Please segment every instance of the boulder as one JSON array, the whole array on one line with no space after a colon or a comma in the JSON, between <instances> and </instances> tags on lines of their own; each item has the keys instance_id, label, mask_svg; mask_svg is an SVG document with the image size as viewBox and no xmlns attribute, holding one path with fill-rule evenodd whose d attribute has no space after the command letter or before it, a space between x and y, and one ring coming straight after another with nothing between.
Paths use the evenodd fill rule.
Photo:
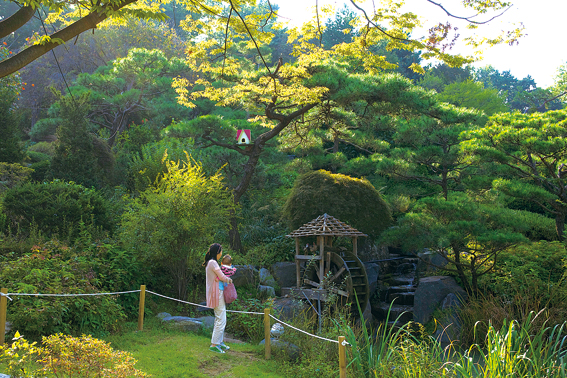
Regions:
<instances>
[{"instance_id":1,"label":"boulder","mask_svg":"<svg viewBox=\"0 0 567 378\"><path fill-rule=\"evenodd\" d=\"M258 275L258 270L254 266L250 265L234 265L237 269L234 275L231 277L236 288L237 287L249 285L255 285L256 279Z\"/></svg>"},{"instance_id":2,"label":"boulder","mask_svg":"<svg viewBox=\"0 0 567 378\"><path fill-rule=\"evenodd\" d=\"M259 277L260 285L275 287L276 285L276 281L269 271L269 270L265 268L261 268L259 271Z\"/></svg>"},{"instance_id":3,"label":"boulder","mask_svg":"<svg viewBox=\"0 0 567 378\"><path fill-rule=\"evenodd\" d=\"M290 298L275 298L273 304L272 310L275 317L285 322L289 321L302 314L306 312L309 308L308 304L300 300L289 297Z\"/></svg>"},{"instance_id":4,"label":"boulder","mask_svg":"<svg viewBox=\"0 0 567 378\"><path fill-rule=\"evenodd\" d=\"M258 287L258 292L260 293L264 293L268 296L271 297L275 297L275 291L274 287L270 286L260 285Z\"/></svg>"},{"instance_id":5,"label":"boulder","mask_svg":"<svg viewBox=\"0 0 567 378\"><path fill-rule=\"evenodd\" d=\"M426 248L423 252L418 253L418 257L420 258L418 265L418 271L438 271L440 267L444 267L448 263L444 256L437 252Z\"/></svg>"},{"instance_id":6,"label":"boulder","mask_svg":"<svg viewBox=\"0 0 567 378\"><path fill-rule=\"evenodd\" d=\"M369 262L365 262L364 264L368 280L369 285L370 295L371 295L376 291L377 287L377 283L379 276L380 271L380 267L377 263Z\"/></svg>"},{"instance_id":7,"label":"boulder","mask_svg":"<svg viewBox=\"0 0 567 378\"><path fill-rule=\"evenodd\" d=\"M196 332L201 328L202 322L198 319L188 317L180 316L171 316L169 313L163 312L157 315L163 322L171 323L174 327L179 328L185 331Z\"/></svg>"},{"instance_id":8,"label":"boulder","mask_svg":"<svg viewBox=\"0 0 567 378\"><path fill-rule=\"evenodd\" d=\"M300 360L301 352L298 346L292 343L276 339L277 338L270 338L270 344L272 349L275 350L280 349L286 351L287 355L290 360L296 362ZM258 345L265 345L265 340L264 338Z\"/></svg>"},{"instance_id":9,"label":"boulder","mask_svg":"<svg viewBox=\"0 0 567 378\"><path fill-rule=\"evenodd\" d=\"M440 343L442 347L444 347L455 341L459 341L462 325L456 311L462 306L462 300L453 293L449 293L443 300L440 307L443 315L438 321L439 325L433 335Z\"/></svg>"},{"instance_id":10,"label":"boulder","mask_svg":"<svg viewBox=\"0 0 567 378\"><path fill-rule=\"evenodd\" d=\"M296 266L295 262L277 262L271 266L272 273L276 281L281 288L286 287L292 287L296 285Z\"/></svg>"},{"instance_id":11,"label":"boulder","mask_svg":"<svg viewBox=\"0 0 567 378\"><path fill-rule=\"evenodd\" d=\"M214 326L215 317L213 316L207 316L203 317L200 317L196 319L201 322L203 327L205 328L212 329Z\"/></svg>"},{"instance_id":12,"label":"boulder","mask_svg":"<svg viewBox=\"0 0 567 378\"><path fill-rule=\"evenodd\" d=\"M440 309L446 297L450 294L455 295L450 297L449 301L453 301L449 305L454 306L458 303L463 303L467 298L467 294L456 282L453 277L445 276L431 276L420 279L415 295L414 302L414 320L422 324L427 323L431 318L432 313L437 309Z\"/></svg>"}]
</instances>

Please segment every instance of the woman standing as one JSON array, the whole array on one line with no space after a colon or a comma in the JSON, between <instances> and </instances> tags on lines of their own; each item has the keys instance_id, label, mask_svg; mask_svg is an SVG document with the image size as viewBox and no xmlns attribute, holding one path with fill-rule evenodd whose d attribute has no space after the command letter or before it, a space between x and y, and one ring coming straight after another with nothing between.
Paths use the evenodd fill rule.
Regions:
<instances>
[{"instance_id":1,"label":"woman standing","mask_svg":"<svg viewBox=\"0 0 567 378\"><path fill-rule=\"evenodd\" d=\"M210 350L217 353L225 353L229 348L223 341L225 326L226 328L226 308L224 300L223 291L220 290L218 281L222 281L229 284L232 283L232 279L225 276L222 272L216 260L220 260L222 256L222 245L215 243L210 246L205 258L205 262L203 264L206 268L206 299L207 307L214 309L215 317L214 327L211 342Z\"/></svg>"}]
</instances>

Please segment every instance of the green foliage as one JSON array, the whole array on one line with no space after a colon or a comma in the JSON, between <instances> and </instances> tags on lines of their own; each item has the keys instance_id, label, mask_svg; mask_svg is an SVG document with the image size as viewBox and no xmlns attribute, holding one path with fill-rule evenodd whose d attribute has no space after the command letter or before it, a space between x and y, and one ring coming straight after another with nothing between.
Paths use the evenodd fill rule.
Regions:
<instances>
[{"instance_id":1,"label":"green foliage","mask_svg":"<svg viewBox=\"0 0 567 378\"><path fill-rule=\"evenodd\" d=\"M466 290L470 292L478 292L478 279L492 270L499 261L499 255L508 248L528 240L523 234L530 227L513 211L497 206L493 203L482 203L464 194L454 193L447 200L437 197L427 197L417 201L413 209L398 220L398 225L386 231L382 240L390 245L399 246L407 252L415 252L428 248L441 254L451 264L443 269L457 274Z\"/></svg>"},{"instance_id":2,"label":"green foliage","mask_svg":"<svg viewBox=\"0 0 567 378\"><path fill-rule=\"evenodd\" d=\"M236 337L245 339L253 343L259 343L264 337L264 327L263 323L259 321L258 315L251 314L229 313L227 319L227 331ZM251 293L244 288L238 288L238 299L229 305L230 310L263 313L265 308L271 307L272 303L268 301L264 302L257 298L257 294L255 291Z\"/></svg>"},{"instance_id":3,"label":"green foliage","mask_svg":"<svg viewBox=\"0 0 567 378\"><path fill-rule=\"evenodd\" d=\"M95 186L96 187L100 186L103 176L93 138L88 131L88 122L85 118L88 110L88 104L89 98L88 93L80 96L68 96L59 98L61 107L60 114L62 122L57 130L57 134L58 140L56 150L51 162L51 168L53 177L64 180L76 182L87 187Z\"/></svg>"},{"instance_id":4,"label":"green foliage","mask_svg":"<svg viewBox=\"0 0 567 378\"><path fill-rule=\"evenodd\" d=\"M29 168L17 163L9 164L11 163L0 162L0 193L7 189L11 189L28 181L33 174L32 168Z\"/></svg>"},{"instance_id":5,"label":"green foliage","mask_svg":"<svg viewBox=\"0 0 567 378\"><path fill-rule=\"evenodd\" d=\"M0 162L13 163L21 162L25 156L21 146L19 137L17 134L17 129L18 125L16 115L16 109L13 108L13 103L15 100L15 96L10 96L6 89L2 87L3 82L0 78L0 135L3 135L0 139Z\"/></svg>"},{"instance_id":6,"label":"green foliage","mask_svg":"<svg viewBox=\"0 0 567 378\"><path fill-rule=\"evenodd\" d=\"M113 296L70 297L60 297L56 298L27 296L15 296L10 304L10 316L14 330L18 330L34 340L41 336L60 332L77 335L83 333L104 334L116 330L125 315ZM76 251L55 240L33 246L31 252L15 260L1 262L0 281L2 287L7 287L10 292L21 293L66 294L94 293L101 292L101 278L93 271L90 256Z\"/></svg>"},{"instance_id":7,"label":"green foliage","mask_svg":"<svg viewBox=\"0 0 567 378\"><path fill-rule=\"evenodd\" d=\"M470 131L464 135L465 139L461 145L464 152L483 162L495 163L504 168L505 178L496 179L492 186L510 196L534 202L556 218L556 229L558 238L562 239L567 206L567 194L563 189L566 184L563 169L567 156L567 111L561 110L535 114L503 113L492 116L485 127Z\"/></svg>"},{"instance_id":8,"label":"green foliage","mask_svg":"<svg viewBox=\"0 0 567 378\"><path fill-rule=\"evenodd\" d=\"M7 215L10 227L14 230L19 230L25 234L29 234L34 226L48 237L57 234L62 237L68 237L72 241L80 234L79 224L83 222L95 230L99 228L107 232L112 232L114 227L114 220L110 219L108 204L96 190L86 188L80 185L56 180L49 183L28 183L10 190L6 191L3 203L3 212Z\"/></svg>"},{"instance_id":9,"label":"green foliage","mask_svg":"<svg viewBox=\"0 0 567 378\"><path fill-rule=\"evenodd\" d=\"M475 82L471 80L448 84L439 95L439 99L457 106L462 107L472 108L484 111L487 115L491 115L495 113L510 111L506 105L503 98L500 97L497 89L484 88L483 84L479 82Z\"/></svg>"},{"instance_id":10,"label":"green foliage","mask_svg":"<svg viewBox=\"0 0 567 378\"><path fill-rule=\"evenodd\" d=\"M171 161L182 161L185 157L185 152L188 151L193 156L194 149L192 140L171 138L166 138L156 142L152 142L139 146L140 152L134 151L127 156L127 188L134 193L138 193L142 192L155 183L159 176L167 171L167 164L163 157L165 153Z\"/></svg>"},{"instance_id":11,"label":"green foliage","mask_svg":"<svg viewBox=\"0 0 567 378\"><path fill-rule=\"evenodd\" d=\"M140 194L131 204L128 211L123 214L122 221L121 239L128 250L136 251L145 262L162 267L169 272L169 277L180 299L186 299L188 286L202 282L204 271L201 266L203 254L211 243L216 232L220 229L228 225L228 216L234 209L231 193L224 187L220 173L206 178L199 163L191 163L191 159L187 153L185 161L176 162L168 160L168 156L164 154L167 170L156 182L155 187L150 187Z\"/></svg>"},{"instance_id":12,"label":"green foliage","mask_svg":"<svg viewBox=\"0 0 567 378\"><path fill-rule=\"evenodd\" d=\"M372 185L368 180L352 178L341 174L332 174L326 171L317 171L301 176L297 179L293 189L283 209L283 213L289 221L292 228L295 229L325 213L351 225L358 230L367 234L371 237L376 237L391 224L392 220L390 210L378 191Z\"/></svg>"}]
</instances>

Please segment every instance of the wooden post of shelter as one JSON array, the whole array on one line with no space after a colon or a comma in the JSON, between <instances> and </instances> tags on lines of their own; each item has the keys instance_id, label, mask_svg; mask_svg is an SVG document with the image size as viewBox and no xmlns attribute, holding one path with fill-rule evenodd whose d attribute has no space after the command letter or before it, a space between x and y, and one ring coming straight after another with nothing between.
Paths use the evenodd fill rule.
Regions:
<instances>
[{"instance_id":1,"label":"wooden post of shelter","mask_svg":"<svg viewBox=\"0 0 567 378\"><path fill-rule=\"evenodd\" d=\"M319 273L319 278L320 282L322 282L324 277L324 266L325 262L324 253L324 236L320 236L318 237L319 247L320 262Z\"/></svg>"},{"instance_id":2,"label":"wooden post of shelter","mask_svg":"<svg viewBox=\"0 0 567 378\"><path fill-rule=\"evenodd\" d=\"M300 277L301 274L300 269L300 259L299 261L296 257L295 259L296 267L296 276L297 282L296 282L298 290L301 286ZM299 237L295 237L296 256L300 254L300 244Z\"/></svg>"},{"instance_id":3,"label":"wooden post of shelter","mask_svg":"<svg viewBox=\"0 0 567 378\"><path fill-rule=\"evenodd\" d=\"M339 336L338 338L339 360L340 378L346 378L346 350L345 345L343 345L344 340L345 342L345 337L343 336Z\"/></svg>"},{"instance_id":4,"label":"wooden post of shelter","mask_svg":"<svg viewBox=\"0 0 567 378\"><path fill-rule=\"evenodd\" d=\"M140 288L139 310L138 328L138 332L143 330L144 312L145 300L145 295L146 285L141 285Z\"/></svg>"},{"instance_id":5,"label":"wooden post of shelter","mask_svg":"<svg viewBox=\"0 0 567 378\"><path fill-rule=\"evenodd\" d=\"M353 249L353 253L356 257L357 255L357 236L354 236L352 239Z\"/></svg>"},{"instance_id":6,"label":"wooden post of shelter","mask_svg":"<svg viewBox=\"0 0 567 378\"><path fill-rule=\"evenodd\" d=\"M4 345L5 339L6 326L7 304L7 298L5 295L8 293L7 288L1 288L1 293L5 294L1 296L0 297L0 346Z\"/></svg>"}]
</instances>

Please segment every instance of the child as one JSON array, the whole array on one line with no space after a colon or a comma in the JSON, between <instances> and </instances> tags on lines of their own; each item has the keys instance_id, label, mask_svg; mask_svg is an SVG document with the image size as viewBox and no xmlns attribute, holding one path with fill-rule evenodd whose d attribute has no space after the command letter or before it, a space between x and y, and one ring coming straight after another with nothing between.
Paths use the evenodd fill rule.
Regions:
<instances>
[{"instance_id":1,"label":"child","mask_svg":"<svg viewBox=\"0 0 567 378\"><path fill-rule=\"evenodd\" d=\"M232 266L232 260L231 256L227 254L222 258L221 263L221 270L225 276L230 277L235 273L237 269ZM228 284L224 282L219 280L219 288L220 290L224 290Z\"/></svg>"},{"instance_id":2,"label":"child","mask_svg":"<svg viewBox=\"0 0 567 378\"><path fill-rule=\"evenodd\" d=\"M226 305L230 303L237 299L237 293L234 284L230 283L226 283L219 280L219 289L223 293L223 297ZM220 268L224 275L229 278L235 273L236 269L231 264L232 260L230 255L225 255L222 260Z\"/></svg>"}]
</instances>

